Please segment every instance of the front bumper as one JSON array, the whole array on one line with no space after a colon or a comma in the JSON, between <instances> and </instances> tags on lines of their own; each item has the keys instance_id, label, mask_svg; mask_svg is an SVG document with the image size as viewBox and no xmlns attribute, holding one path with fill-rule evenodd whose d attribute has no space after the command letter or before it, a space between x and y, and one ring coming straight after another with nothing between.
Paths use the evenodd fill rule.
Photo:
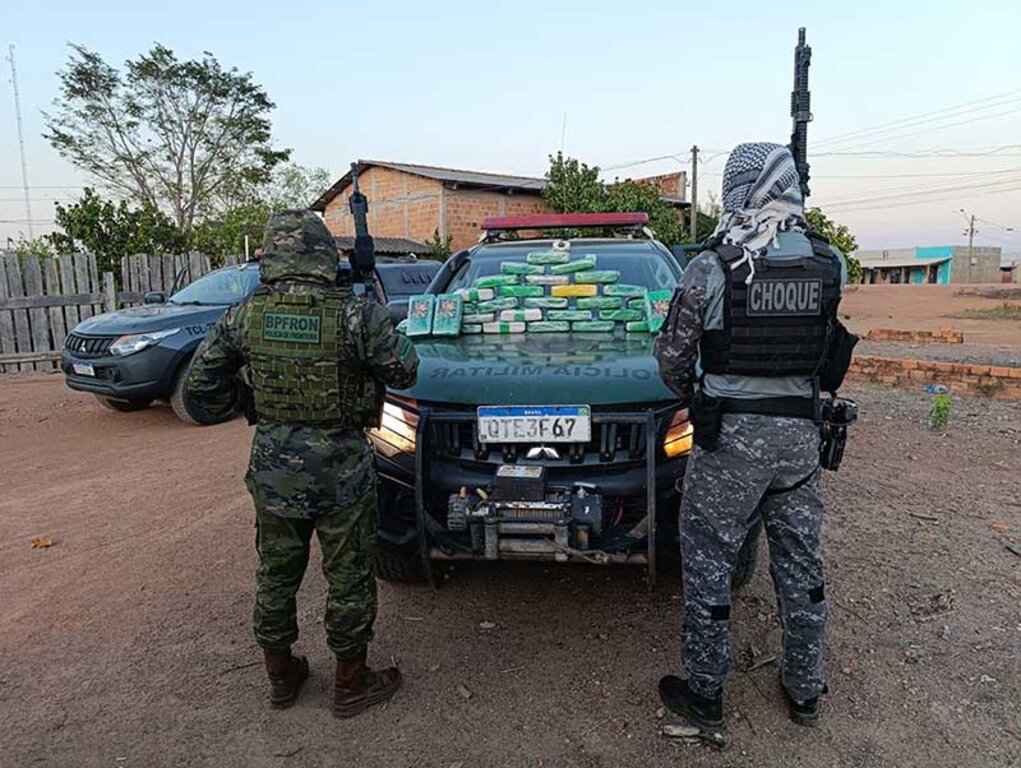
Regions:
<instances>
[{"instance_id":1,"label":"front bumper","mask_svg":"<svg viewBox=\"0 0 1021 768\"><path fill-rule=\"evenodd\" d=\"M187 356L188 352L157 345L127 356L111 355L93 358L79 358L65 348L61 353L61 365L67 386L75 390L86 392L113 399L138 402L169 398L172 392L175 374L179 365ZM92 376L79 374L74 371L74 364L91 366L96 375Z\"/></svg>"},{"instance_id":2,"label":"front bumper","mask_svg":"<svg viewBox=\"0 0 1021 768\"><path fill-rule=\"evenodd\" d=\"M643 432L643 451L631 460L605 463L594 461L575 464L524 460L519 463L546 466L548 487L571 488L581 484L594 489L609 511L606 524L596 537L582 525L569 519L505 519L491 516L485 520L486 540L451 531L447 514L447 498L463 489L490 488L500 461L473 461L449 457L432 449L428 441L432 421L445 424L474 422L475 414L419 408L414 454L382 450L378 437L374 436L377 472L392 500L380 505L379 538L393 546L417 544L427 570L430 559L527 559L611 563L647 564L650 584L654 583L657 535L674 536L676 516L687 456L665 457L660 449L662 410L593 413L593 429L604 424L623 429L632 427ZM657 519L670 521L666 531L658 531Z\"/></svg>"}]
</instances>

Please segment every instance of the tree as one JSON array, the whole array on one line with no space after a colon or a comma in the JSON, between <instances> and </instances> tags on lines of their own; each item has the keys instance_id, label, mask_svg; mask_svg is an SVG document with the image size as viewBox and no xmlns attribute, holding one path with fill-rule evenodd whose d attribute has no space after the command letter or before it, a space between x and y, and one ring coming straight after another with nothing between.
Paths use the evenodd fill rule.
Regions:
<instances>
[{"instance_id":1,"label":"tree","mask_svg":"<svg viewBox=\"0 0 1021 768\"><path fill-rule=\"evenodd\" d=\"M829 219L820 208L814 207L806 210L806 219L811 229L824 237L844 255L847 267L849 283L859 283L862 275L860 264L852 255L857 249L857 242L855 237L847 226L838 224Z\"/></svg>"},{"instance_id":2,"label":"tree","mask_svg":"<svg viewBox=\"0 0 1021 768\"><path fill-rule=\"evenodd\" d=\"M59 203L55 204L55 223L59 230L47 236L57 253L86 252L95 254L99 271L112 271L119 276L121 257L140 253L159 254L176 254L186 250L187 238L163 213L150 205L133 208L124 200L117 203L104 199L90 188L86 188L81 198L74 203L66 206Z\"/></svg>"},{"instance_id":3,"label":"tree","mask_svg":"<svg viewBox=\"0 0 1021 768\"><path fill-rule=\"evenodd\" d=\"M259 197L274 210L290 208L307 208L329 188L332 177L327 169L320 167L306 167L292 162L276 167L272 178L265 190L260 192Z\"/></svg>"},{"instance_id":4,"label":"tree","mask_svg":"<svg viewBox=\"0 0 1021 768\"><path fill-rule=\"evenodd\" d=\"M453 235L447 234L445 238L441 238L437 227L430 239L428 239L423 243L430 249L427 258L439 261L445 261L451 255Z\"/></svg>"},{"instance_id":5,"label":"tree","mask_svg":"<svg viewBox=\"0 0 1021 768\"><path fill-rule=\"evenodd\" d=\"M196 221L215 212L221 201L245 199L250 189L269 183L273 169L288 158L290 150L273 150L268 115L274 106L263 89L253 82L251 74L225 68L208 52L199 60L179 61L171 50L158 44L147 53L125 63L124 73L107 64L98 54L80 45L74 45L66 68L59 72L61 95L55 102L56 114L45 114L47 140L63 157L98 180L106 189L143 207L167 211L180 231L188 233Z\"/></svg>"},{"instance_id":6,"label":"tree","mask_svg":"<svg viewBox=\"0 0 1021 768\"><path fill-rule=\"evenodd\" d=\"M566 158L559 151L556 156L550 156L550 167L546 175L547 183L543 191L545 201L552 210L565 213L616 212L644 211L649 214L651 227L660 241L669 246L684 241L680 218L675 210L663 200L658 187L629 180L616 180L611 184L606 184L599 180L599 168L585 164L573 158Z\"/></svg>"}]
</instances>

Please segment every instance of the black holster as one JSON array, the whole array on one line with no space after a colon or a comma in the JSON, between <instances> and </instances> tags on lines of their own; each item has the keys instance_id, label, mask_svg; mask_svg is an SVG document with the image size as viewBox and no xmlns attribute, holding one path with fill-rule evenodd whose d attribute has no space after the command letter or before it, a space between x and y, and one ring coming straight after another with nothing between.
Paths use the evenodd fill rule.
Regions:
<instances>
[{"instance_id":1,"label":"black holster","mask_svg":"<svg viewBox=\"0 0 1021 768\"><path fill-rule=\"evenodd\" d=\"M835 397L823 403L820 430L821 437L820 450L820 465L826 470L837 471L841 464L847 440L849 426L858 418L858 408L854 401Z\"/></svg>"},{"instance_id":2,"label":"black holster","mask_svg":"<svg viewBox=\"0 0 1021 768\"><path fill-rule=\"evenodd\" d=\"M700 387L693 396L689 409L689 415L693 429L693 441L704 451L711 452L717 450L722 420L723 410L721 400L708 395Z\"/></svg>"}]
</instances>

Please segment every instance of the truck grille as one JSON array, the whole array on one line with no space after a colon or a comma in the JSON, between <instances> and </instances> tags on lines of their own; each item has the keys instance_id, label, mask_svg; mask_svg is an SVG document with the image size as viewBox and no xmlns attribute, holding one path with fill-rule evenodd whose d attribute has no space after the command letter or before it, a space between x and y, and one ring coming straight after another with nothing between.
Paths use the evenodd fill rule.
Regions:
<instances>
[{"instance_id":1,"label":"truck grille","mask_svg":"<svg viewBox=\"0 0 1021 768\"><path fill-rule=\"evenodd\" d=\"M81 358L96 358L108 355L110 346L119 337L113 336L87 336L71 333L65 338L64 348L75 356Z\"/></svg>"},{"instance_id":2,"label":"truck grille","mask_svg":"<svg viewBox=\"0 0 1021 768\"><path fill-rule=\"evenodd\" d=\"M541 455L531 460L550 466L591 463L607 464L644 461L646 447L645 428L643 424L611 422L592 424L592 439L586 443L550 444L560 458ZM429 454L494 464L513 463L519 459L525 459L533 445L513 443L501 444L483 444L478 440L477 422L444 421L441 415L430 417L429 428ZM657 434L664 426L661 415L657 421ZM612 412L596 412L601 416L612 418Z\"/></svg>"}]
</instances>

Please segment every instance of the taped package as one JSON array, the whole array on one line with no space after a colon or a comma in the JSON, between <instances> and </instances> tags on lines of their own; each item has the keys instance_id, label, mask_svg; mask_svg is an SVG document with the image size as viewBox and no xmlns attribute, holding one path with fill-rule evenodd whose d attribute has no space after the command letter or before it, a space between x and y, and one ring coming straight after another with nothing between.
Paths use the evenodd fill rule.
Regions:
<instances>
[{"instance_id":1,"label":"taped package","mask_svg":"<svg viewBox=\"0 0 1021 768\"><path fill-rule=\"evenodd\" d=\"M570 285L563 285L551 286L550 291L551 296L556 297L592 297L597 295L598 291L598 286L594 284L572 284ZM614 286L607 286L609 288Z\"/></svg>"},{"instance_id":2,"label":"taped package","mask_svg":"<svg viewBox=\"0 0 1021 768\"><path fill-rule=\"evenodd\" d=\"M427 294L413 296L409 300L407 335L411 337L427 336L431 334L435 305L435 296Z\"/></svg>"},{"instance_id":3,"label":"taped package","mask_svg":"<svg viewBox=\"0 0 1021 768\"><path fill-rule=\"evenodd\" d=\"M463 297L453 293L437 294L432 333L436 336L457 336L460 332L463 314Z\"/></svg>"}]
</instances>

